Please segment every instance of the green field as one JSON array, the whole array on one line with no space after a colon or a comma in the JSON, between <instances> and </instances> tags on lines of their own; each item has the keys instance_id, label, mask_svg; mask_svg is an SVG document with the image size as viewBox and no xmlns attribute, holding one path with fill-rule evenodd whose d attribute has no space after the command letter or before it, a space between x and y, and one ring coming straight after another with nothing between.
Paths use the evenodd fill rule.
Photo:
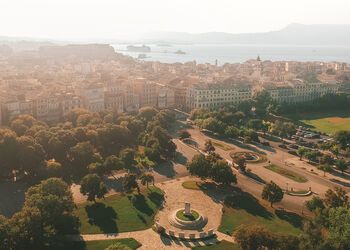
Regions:
<instances>
[{"instance_id":1,"label":"green field","mask_svg":"<svg viewBox=\"0 0 350 250\"><path fill-rule=\"evenodd\" d=\"M218 147L225 151L229 151L234 149L233 147L227 144L217 141L212 141L212 144L216 147Z\"/></svg>"},{"instance_id":2,"label":"green field","mask_svg":"<svg viewBox=\"0 0 350 250\"><path fill-rule=\"evenodd\" d=\"M129 247L132 249L136 249L140 247L141 245L139 242L132 238L124 238L126 239L110 240L101 240L82 242L84 241L78 242L70 242L65 245L65 249L68 250L103 250L109 246L116 243L120 243Z\"/></svg>"},{"instance_id":3,"label":"green field","mask_svg":"<svg viewBox=\"0 0 350 250\"><path fill-rule=\"evenodd\" d=\"M322 132L329 134L333 134L338 131L342 130L346 130L350 131L350 117L345 118L341 117L333 116L335 117L328 117L316 119L308 119L302 120L300 121L307 125L312 127L312 129L317 131Z\"/></svg>"},{"instance_id":4,"label":"green field","mask_svg":"<svg viewBox=\"0 0 350 250\"><path fill-rule=\"evenodd\" d=\"M197 190L201 190L201 185L203 185L199 182L195 181L185 181L182 183L182 187L188 189Z\"/></svg>"},{"instance_id":5,"label":"green field","mask_svg":"<svg viewBox=\"0 0 350 250\"><path fill-rule=\"evenodd\" d=\"M192 250L241 250L241 247L237 244L235 244L224 240L216 244L207 246L203 246L193 247Z\"/></svg>"},{"instance_id":6,"label":"green field","mask_svg":"<svg viewBox=\"0 0 350 250\"><path fill-rule=\"evenodd\" d=\"M219 229L220 232L231 234L241 225L252 225L254 224L264 226L273 233L297 235L301 232L303 218L298 215L290 212L279 210L269 210L259 203L259 201L248 193L240 193L229 198L225 202L224 211Z\"/></svg>"},{"instance_id":7,"label":"green field","mask_svg":"<svg viewBox=\"0 0 350 250\"><path fill-rule=\"evenodd\" d=\"M265 168L281 175L292 180L300 183L304 183L308 181L307 178L287 169L284 168L273 164L268 165L263 167Z\"/></svg>"},{"instance_id":8,"label":"green field","mask_svg":"<svg viewBox=\"0 0 350 250\"><path fill-rule=\"evenodd\" d=\"M88 202L78 205L76 213L80 220L81 224L80 229L80 233L85 234L113 233L142 230L149 228L153 225L153 221L154 217L161 205L163 200L163 194L161 190L155 187L150 187L150 189L145 191L140 194L135 193L124 195L114 195L101 200L97 203Z\"/></svg>"},{"instance_id":9,"label":"green field","mask_svg":"<svg viewBox=\"0 0 350 250\"><path fill-rule=\"evenodd\" d=\"M350 130L350 110L348 111L336 112L328 113L324 113L302 114L295 114L288 117L301 125L309 127L313 130L329 134L333 134L338 131L343 130Z\"/></svg>"}]
</instances>

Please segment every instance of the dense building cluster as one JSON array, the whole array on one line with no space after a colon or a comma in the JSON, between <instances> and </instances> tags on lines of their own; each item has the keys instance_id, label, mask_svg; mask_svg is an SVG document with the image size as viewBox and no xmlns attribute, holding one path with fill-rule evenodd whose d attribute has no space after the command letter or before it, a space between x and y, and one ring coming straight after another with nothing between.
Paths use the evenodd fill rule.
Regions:
<instances>
[{"instance_id":1,"label":"dense building cluster","mask_svg":"<svg viewBox=\"0 0 350 250\"><path fill-rule=\"evenodd\" d=\"M83 108L96 112L107 109L117 112L128 112L135 111L142 107L149 106L160 108L176 108L189 111L194 108L210 108L228 104L238 104L250 98L258 92L264 89L268 91L273 99L279 102L293 103L307 101L317 98L327 93L335 93L349 90L348 84L350 77L350 65L344 63L300 62L281 62L263 61L259 58L242 63L228 64L221 66L193 62L168 64L164 63L139 61L115 52L112 46L100 44L89 45L46 46L30 50L19 50L3 49L0 55L0 99L1 109L0 124L6 124L19 114L30 114L38 119L50 122L59 120L72 110L78 108Z\"/></svg>"}]
</instances>

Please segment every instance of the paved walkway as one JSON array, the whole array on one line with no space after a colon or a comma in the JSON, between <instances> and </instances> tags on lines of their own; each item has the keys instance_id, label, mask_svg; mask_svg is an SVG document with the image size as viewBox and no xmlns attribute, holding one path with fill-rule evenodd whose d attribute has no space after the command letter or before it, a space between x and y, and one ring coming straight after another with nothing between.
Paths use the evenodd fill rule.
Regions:
<instances>
[{"instance_id":1,"label":"paved walkway","mask_svg":"<svg viewBox=\"0 0 350 250\"><path fill-rule=\"evenodd\" d=\"M235 241L232 237L216 231L220 224L222 213L222 205L219 197L215 197L215 195L210 195L198 190L190 190L182 187L182 183L187 180L196 180L198 179L187 177L171 180L158 184L165 193L165 207L157 214L156 218L167 230L171 229L176 231L176 229L172 227L168 221L168 215L175 209L183 207L185 201L191 202L191 206L208 217L208 223L205 228L205 230L214 229L218 237L205 240L180 240L161 236L157 233L150 229L139 231L119 233L117 234L95 234L77 235L71 236L73 240L80 240L89 241L114 239L133 238L142 244L141 249L158 249L179 249L190 248L196 246L202 246L212 244L222 240L233 242Z\"/></svg>"},{"instance_id":2,"label":"paved walkway","mask_svg":"<svg viewBox=\"0 0 350 250\"><path fill-rule=\"evenodd\" d=\"M221 199L213 194L209 195L204 192L200 190L192 190L183 188L182 185L183 182L188 180L201 181L196 178L184 177L184 178L163 182L158 185L165 193L165 205L163 209L159 211L156 217L156 221L168 231L170 230L178 233L183 231L185 234L194 233L198 233L202 231L206 232L213 228L215 232L220 225L222 214L222 208ZM184 208L184 202L188 202L191 204L191 208L197 211L204 216L208 217L208 222L202 230L182 230L171 225L170 226L169 217L175 210Z\"/></svg>"},{"instance_id":3,"label":"paved walkway","mask_svg":"<svg viewBox=\"0 0 350 250\"><path fill-rule=\"evenodd\" d=\"M193 240L195 241L172 239L161 236L155 232L151 229L146 230L120 233L118 234L91 234L76 236L72 236L72 240L82 240L86 241L103 240L118 239L129 238L133 238L143 245L138 249L143 250L151 250L155 249L159 250L168 249L183 249L190 248L196 246L202 246L216 243L218 241L224 240L234 242L234 240L232 237L219 232L217 234L217 239L214 238L205 240Z\"/></svg>"}]
</instances>

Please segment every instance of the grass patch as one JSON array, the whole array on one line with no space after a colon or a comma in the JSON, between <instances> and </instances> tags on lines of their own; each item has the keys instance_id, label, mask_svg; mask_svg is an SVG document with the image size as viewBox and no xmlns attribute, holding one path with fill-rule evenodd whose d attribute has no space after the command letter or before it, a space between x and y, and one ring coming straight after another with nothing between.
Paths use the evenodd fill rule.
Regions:
<instances>
[{"instance_id":1,"label":"grass patch","mask_svg":"<svg viewBox=\"0 0 350 250\"><path fill-rule=\"evenodd\" d=\"M350 130L350 110L343 110L345 111L322 112L318 113L304 114L295 114L288 117L292 119L296 122L307 127L309 127L313 130L329 134L333 134L338 131L343 130Z\"/></svg>"},{"instance_id":2,"label":"grass patch","mask_svg":"<svg viewBox=\"0 0 350 250\"><path fill-rule=\"evenodd\" d=\"M283 176L300 183L304 183L308 181L308 179L303 176L300 175L294 172L276 165L272 164L268 165L263 167L267 169L268 169Z\"/></svg>"},{"instance_id":3,"label":"grass patch","mask_svg":"<svg viewBox=\"0 0 350 250\"><path fill-rule=\"evenodd\" d=\"M180 219L180 220L187 221L193 221L200 217L199 216L198 212L197 212L193 210L191 210L191 215L186 215L184 214L184 210L180 210L176 213L176 217Z\"/></svg>"},{"instance_id":4,"label":"grass patch","mask_svg":"<svg viewBox=\"0 0 350 250\"><path fill-rule=\"evenodd\" d=\"M217 141L212 141L212 144L217 147L221 148L222 150L229 151L235 149L231 146Z\"/></svg>"},{"instance_id":5,"label":"grass patch","mask_svg":"<svg viewBox=\"0 0 350 250\"><path fill-rule=\"evenodd\" d=\"M229 197L225 200L224 211L219 228L219 231L224 233L231 234L241 225L252 225L254 224L266 227L269 230L274 233L289 235L298 235L301 231L303 218L296 214L280 210L272 211L274 210L269 210L260 204L258 200L250 194L239 191L234 195Z\"/></svg>"},{"instance_id":6,"label":"grass patch","mask_svg":"<svg viewBox=\"0 0 350 250\"><path fill-rule=\"evenodd\" d=\"M84 242L83 241L79 242L70 242L68 243L63 247L67 250L102 250L113 244L118 243L120 243L129 247L132 249L136 249L140 247L141 245L139 242L132 238L125 238L125 239L105 240L88 241Z\"/></svg>"},{"instance_id":7,"label":"grass patch","mask_svg":"<svg viewBox=\"0 0 350 250\"><path fill-rule=\"evenodd\" d=\"M203 246L193 247L192 250L241 250L241 247L237 244L235 244L224 240L222 241L221 241L216 244L205 246Z\"/></svg>"},{"instance_id":8,"label":"grass patch","mask_svg":"<svg viewBox=\"0 0 350 250\"><path fill-rule=\"evenodd\" d=\"M197 190L201 190L201 186L202 184L196 181L185 181L182 183L182 187L186 188L187 189Z\"/></svg>"},{"instance_id":9,"label":"grass patch","mask_svg":"<svg viewBox=\"0 0 350 250\"><path fill-rule=\"evenodd\" d=\"M341 130L345 130L349 131L350 129L350 117L346 118L340 117L324 117L326 118L315 119L311 119L301 120L304 124L308 125L314 130L322 132L329 134L333 134Z\"/></svg>"},{"instance_id":10,"label":"grass patch","mask_svg":"<svg viewBox=\"0 0 350 250\"><path fill-rule=\"evenodd\" d=\"M80 229L80 233L85 234L114 233L132 231L143 230L149 228L153 225L154 217L161 205L164 198L162 191L158 188L154 187L150 187L149 189L144 191L140 194L135 193L126 195L114 195L102 200L95 204L90 202L79 204L75 213L79 217L81 224Z\"/></svg>"}]
</instances>

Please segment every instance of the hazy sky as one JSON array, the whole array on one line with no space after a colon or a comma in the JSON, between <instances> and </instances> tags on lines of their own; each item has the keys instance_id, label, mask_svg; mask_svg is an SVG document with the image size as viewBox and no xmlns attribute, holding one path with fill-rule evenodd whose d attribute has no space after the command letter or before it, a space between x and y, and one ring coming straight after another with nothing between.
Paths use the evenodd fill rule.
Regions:
<instances>
[{"instance_id":1,"label":"hazy sky","mask_svg":"<svg viewBox=\"0 0 350 250\"><path fill-rule=\"evenodd\" d=\"M319 24L350 24L349 10L350 6L350 0L218 0L0 0L0 35L36 37L60 39L115 38L136 37L142 33L154 31L182 31L195 33L213 31L220 31L236 33L268 31L282 28L290 23Z\"/></svg>"}]
</instances>

